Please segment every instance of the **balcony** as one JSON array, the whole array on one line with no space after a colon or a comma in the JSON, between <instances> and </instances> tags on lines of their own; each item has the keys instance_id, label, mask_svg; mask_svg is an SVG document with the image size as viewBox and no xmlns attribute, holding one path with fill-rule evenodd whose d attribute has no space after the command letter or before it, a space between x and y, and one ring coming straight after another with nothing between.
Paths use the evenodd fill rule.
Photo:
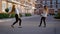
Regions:
<instances>
[{"instance_id":1,"label":"balcony","mask_svg":"<svg viewBox=\"0 0 60 34\"><path fill-rule=\"evenodd\" d=\"M6 2L8 2L16 4L20 4L20 0L19 2L15 0L9 0Z\"/></svg>"},{"instance_id":2,"label":"balcony","mask_svg":"<svg viewBox=\"0 0 60 34\"><path fill-rule=\"evenodd\" d=\"M36 4L40 4L40 1L36 1Z\"/></svg>"}]
</instances>

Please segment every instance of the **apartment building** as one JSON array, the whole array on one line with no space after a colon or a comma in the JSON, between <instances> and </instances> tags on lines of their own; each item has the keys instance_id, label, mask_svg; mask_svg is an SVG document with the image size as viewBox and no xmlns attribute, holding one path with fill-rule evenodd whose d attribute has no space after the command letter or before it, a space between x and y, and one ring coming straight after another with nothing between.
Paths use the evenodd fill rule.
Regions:
<instances>
[{"instance_id":1,"label":"apartment building","mask_svg":"<svg viewBox=\"0 0 60 34\"><path fill-rule=\"evenodd\" d=\"M35 5L36 9L35 10L35 15L36 13L39 14L43 11L42 10L43 6L41 5L47 5L49 9L49 13L53 14L54 13L60 12L60 0L36 0L36 4Z\"/></svg>"},{"instance_id":2,"label":"apartment building","mask_svg":"<svg viewBox=\"0 0 60 34\"><path fill-rule=\"evenodd\" d=\"M0 1L0 13L7 13L5 11L6 8L9 8L9 10L11 9L13 4L15 4L16 6L20 8L20 5L18 3L20 3L20 0L2 0ZM17 2L19 2L17 3ZM15 2L16 2L16 3Z\"/></svg>"},{"instance_id":3,"label":"apartment building","mask_svg":"<svg viewBox=\"0 0 60 34\"><path fill-rule=\"evenodd\" d=\"M34 6L35 1L33 0L0 0L0 13L5 13L5 9L7 8L11 9L13 4L16 5L17 8L19 9L20 13L34 13L34 9L35 5Z\"/></svg>"}]
</instances>

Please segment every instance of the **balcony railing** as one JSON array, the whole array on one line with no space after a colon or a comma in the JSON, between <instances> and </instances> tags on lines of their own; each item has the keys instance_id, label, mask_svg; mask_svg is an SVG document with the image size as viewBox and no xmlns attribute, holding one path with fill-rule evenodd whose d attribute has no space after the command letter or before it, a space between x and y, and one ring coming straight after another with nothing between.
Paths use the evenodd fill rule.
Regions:
<instances>
[{"instance_id":1,"label":"balcony railing","mask_svg":"<svg viewBox=\"0 0 60 34\"><path fill-rule=\"evenodd\" d=\"M19 2L17 1L12 0L8 0L6 1L12 3L16 4L20 4L20 0Z\"/></svg>"},{"instance_id":2,"label":"balcony railing","mask_svg":"<svg viewBox=\"0 0 60 34\"><path fill-rule=\"evenodd\" d=\"M14 3L14 4L18 4L20 5L26 7L27 10L29 8L29 9L34 9L35 7L33 8L33 6L27 2L27 3L26 2L23 4L19 2L13 0L9 0L7 2ZM28 8L27 7L28 7Z\"/></svg>"}]
</instances>

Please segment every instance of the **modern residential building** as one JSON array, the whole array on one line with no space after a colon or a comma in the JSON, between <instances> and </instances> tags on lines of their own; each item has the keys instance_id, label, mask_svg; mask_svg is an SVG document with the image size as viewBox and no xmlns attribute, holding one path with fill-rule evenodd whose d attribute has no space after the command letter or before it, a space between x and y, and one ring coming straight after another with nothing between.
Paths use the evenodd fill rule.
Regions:
<instances>
[{"instance_id":1,"label":"modern residential building","mask_svg":"<svg viewBox=\"0 0 60 34\"><path fill-rule=\"evenodd\" d=\"M42 12L42 8L43 6L41 5L47 5L49 9L49 13L53 14L54 13L60 12L60 0L36 0L36 4L35 5L36 9L35 10L35 15L36 13L40 14Z\"/></svg>"},{"instance_id":2,"label":"modern residential building","mask_svg":"<svg viewBox=\"0 0 60 34\"><path fill-rule=\"evenodd\" d=\"M11 9L13 4L15 4L18 9L19 9L20 13L34 13L34 5L35 7L34 3L35 5L35 0L0 0L0 13L5 13L5 9L7 8Z\"/></svg>"},{"instance_id":3,"label":"modern residential building","mask_svg":"<svg viewBox=\"0 0 60 34\"><path fill-rule=\"evenodd\" d=\"M0 13L5 13L5 9L7 8L11 9L13 4L14 4L18 7L19 7L21 6L14 3L12 2L19 2L15 0L1 0L0 3L0 10L1 8Z\"/></svg>"}]
</instances>

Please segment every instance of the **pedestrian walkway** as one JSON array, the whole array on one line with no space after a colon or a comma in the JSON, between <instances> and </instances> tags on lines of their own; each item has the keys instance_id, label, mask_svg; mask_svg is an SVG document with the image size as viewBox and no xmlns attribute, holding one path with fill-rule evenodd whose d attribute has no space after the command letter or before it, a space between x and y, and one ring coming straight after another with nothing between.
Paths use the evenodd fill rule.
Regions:
<instances>
[{"instance_id":1,"label":"pedestrian walkway","mask_svg":"<svg viewBox=\"0 0 60 34\"><path fill-rule=\"evenodd\" d=\"M52 19L53 17L52 16L48 16L47 20L47 24L46 28L43 27L43 23L41 27L38 27L38 26L40 22L40 16L38 15L34 15L36 16L32 16L29 18L25 17L27 18L23 17L25 18L22 18L22 28L18 28L18 22L15 26L15 28L11 28L10 25L14 22L14 18L12 19L11 20L11 21L0 22L0 34L60 34L60 21L59 21ZM8 19L1 19L4 20L10 20Z\"/></svg>"},{"instance_id":2,"label":"pedestrian walkway","mask_svg":"<svg viewBox=\"0 0 60 34\"><path fill-rule=\"evenodd\" d=\"M0 23L1 22L11 21L15 19L16 18L7 18L5 19L0 19ZM31 18L39 16L40 15L32 15L34 16L22 17L20 18L23 19Z\"/></svg>"}]
</instances>

